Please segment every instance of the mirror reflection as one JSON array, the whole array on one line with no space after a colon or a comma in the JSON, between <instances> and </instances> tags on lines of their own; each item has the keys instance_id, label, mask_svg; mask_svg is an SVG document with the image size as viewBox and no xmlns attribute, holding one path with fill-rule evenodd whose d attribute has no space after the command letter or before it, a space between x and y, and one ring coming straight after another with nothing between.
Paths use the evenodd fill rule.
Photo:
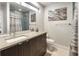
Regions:
<instances>
[{"instance_id":1,"label":"mirror reflection","mask_svg":"<svg viewBox=\"0 0 79 59\"><path fill-rule=\"evenodd\" d=\"M6 2L0 2L0 34L4 34L7 33L7 7Z\"/></svg>"},{"instance_id":2,"label":"mirror reflection","mask_svg":"<svg viewBox=\"0 0 79 59\"><path fill-rule=\"evenodd\" d=\"M23 6L11 3L10 4L10 32L12 33L13 32L17 32L22 31L29 30L29 15L30 17L29 13L32 12L34 11L32 11L27 8L23 7ZM33 19L33 16L32 17Z\"/></svg>"},{"instance_id":3,"label":"mirror reflection","mask_svg":"<svg viewBox=\"0 0 79 59\"><path fill-rule=\"evenodd\" d=\"M30 29L29 27L31 23L34 23L36 26L36 11L33 10L22 5L22 3L11 2L7 3L9 2L0 2L0 35L7 34L9 35L14 34L14 35L18 33L16 32L21 32L26 31ZM5 7L6 7L6 8L5 9Z\"/></svg>"}]
</instances>

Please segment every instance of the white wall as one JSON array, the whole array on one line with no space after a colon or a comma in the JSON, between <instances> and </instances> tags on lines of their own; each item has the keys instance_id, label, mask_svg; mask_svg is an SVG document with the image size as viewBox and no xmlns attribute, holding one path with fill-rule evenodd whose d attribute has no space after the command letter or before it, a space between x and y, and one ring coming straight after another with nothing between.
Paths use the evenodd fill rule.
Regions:
<instances>
[{"instance_id":1,"label":"white wall","mask_svg":"<svg viewBox=\"0 0 79 59\"><path fill-rule=\"evenodd\" d=\"M0 19L1 20L2 30L2 34L7 33L7 3L6 2L2 2L0 3L1 9L0 7L1 18L3 19Z\"/></svg>"},{"instance_id":2,"label":"white wall","mask_svg":"<svg viewBox=\"0 0 79 59\"><path fill-rule=\"evenodd\" d=\"M8 33L9 31L9 21L10 23L9 18L9 3L5 2L0 2L1 8L0 9L2 14L1 19L2 17L1 21L2 20L1 26L2 24L2 34Z\"/></svg>"},{"instance_id":3,"label":"white wall","mask_svg":"<svg viewBox=\"0 0 79 59\"><path fill-rule=\"evenodd\" d=\"M44 7L39 4L38 3L39 9L39 11L35 13L37 14L36 17L37 20L35 21L38 23L36 23L39 30L40 31L44 31Z\"/></svg>"},{"instance_id":4,"label":"white wall","mask_svg":"<svg viewBox=\"0 0 79 59\"><path fill-rule=\"evenodd\" d=\"M0 30L2 34L3 32L3 13L1 3L0 4Z\"/></svg>"},{"instance_id":5,"label":"white wall","mask_svg":"<svg viewBox=\"0 0 79 59\"><path fill-rule=\"evenodd\" d=\"M72 16L73 15L72 11L73 13L72 8L72 3L70 2L65 3L67 2L60 2L54 3L56 2L52 3L49 7L48 5L45 9L44 17L45 15L44 20L44 29L53 40L55 40L55 43L57 43L67 47L70 46L70 42L73 38L73 25L69 25L69 23L73 24L72 19L73 21ZM62 8L63 7L67 7L67 20L59 21L48 21L48 10L53 10L58 8Z\"/></svg>"},{"instance_id":6,"label":"white wall","mask_svg":"<svg viewBox=\"0 0 79 59\"><path fill-rule=\"evenodd\" d=\"M7 3L5 1L2 5L3 15L3 33L7 33Z\"/></svg>"}]
</instances>

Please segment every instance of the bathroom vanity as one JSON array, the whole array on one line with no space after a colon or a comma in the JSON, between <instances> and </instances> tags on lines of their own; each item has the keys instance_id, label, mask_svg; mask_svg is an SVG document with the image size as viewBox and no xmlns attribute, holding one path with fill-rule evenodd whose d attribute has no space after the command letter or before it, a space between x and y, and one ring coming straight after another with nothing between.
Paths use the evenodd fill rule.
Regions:
<instances>
[{"instance_id":1,"label":"bathroom vanity","mask_svg":"<svg viewBox=\"0 0 79 59\"><path fill-rule=\"evenodd\" d=\"M20 4L16 2L8 2L10 3L4 2L6 3L0 3L0 55L3 56L37 56L44 55L46 51L47 46L46 39L46 32L38 32L38 25L37 27L36 21L33 20L36 20L36 11L34 10L35 7L32 6L24 2L25 3L21 2ZM29 8L28 8L27 4L28 5L33 8L33 9ZM34 26L33 27L29 24L34 23ZM28 30L30 29L35 29L32 31ZM36 10L38 11L37 7ZM32 14L32 18L31 16ZM31 21L32 19L32 23ZM36 30L37 32L35 32Z\"/></svg>"},{"instance_id":2,"label":"bathroom vanity","mask_svg":"<svg viewBox=\"0 0 79 59\"><path fill-rule=\"evenodd\" d=\"M0 55L3 56L41 56L45 54L46 52L47 47L46 38L46 32L34 32L28 31L26 32L20 36L18 36L17 37L18 33L15 38L4 40L5 41L1 43L3 44L0 43ZM1 41L0 40L0 42L1 42Z\"/></svg>"}]
</instances>

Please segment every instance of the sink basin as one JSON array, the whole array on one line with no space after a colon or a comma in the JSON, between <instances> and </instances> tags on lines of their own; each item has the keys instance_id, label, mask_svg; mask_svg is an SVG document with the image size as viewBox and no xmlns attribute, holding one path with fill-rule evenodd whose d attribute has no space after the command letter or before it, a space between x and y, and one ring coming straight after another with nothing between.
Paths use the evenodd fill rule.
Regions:
<instances>
[{"instance_id":1,"label":"sink basin","mask_svg":"<svg viewBox=\"0 0 79 59\"><path fill-rule=\"evenodd\" d=\"M11 43L16 41L26 39L28 37L22 36L20 37L13 38L5 41L8 43Z\"/></svg>"}]
</instances>

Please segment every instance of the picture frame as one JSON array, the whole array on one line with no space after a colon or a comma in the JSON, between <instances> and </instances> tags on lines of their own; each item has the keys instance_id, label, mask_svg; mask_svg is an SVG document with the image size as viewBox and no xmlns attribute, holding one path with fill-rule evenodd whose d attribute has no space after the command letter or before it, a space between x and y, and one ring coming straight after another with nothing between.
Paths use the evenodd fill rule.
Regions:
<instances>
[{"instance_id":1,"label":"picture frame","mask_svg":"<svg viewBox=\"0 0 79 59\"><path fill-rule=\"evenodd\" d=\"M64 7L56 9L54 11L50 10L48 12L48 20L51 21L56 21L67 20L67 7Z\"/></svg>"},{"instance_id":2,"label":"picture frame","mask_svg":"<svg viewBox=\"0 0 79 59\"><path fill-rule=\"evenodd\" d=\"M32 13L34 14L31 14L31 22L36 22L36 13Z\"/></svg>"}]
</instances>

